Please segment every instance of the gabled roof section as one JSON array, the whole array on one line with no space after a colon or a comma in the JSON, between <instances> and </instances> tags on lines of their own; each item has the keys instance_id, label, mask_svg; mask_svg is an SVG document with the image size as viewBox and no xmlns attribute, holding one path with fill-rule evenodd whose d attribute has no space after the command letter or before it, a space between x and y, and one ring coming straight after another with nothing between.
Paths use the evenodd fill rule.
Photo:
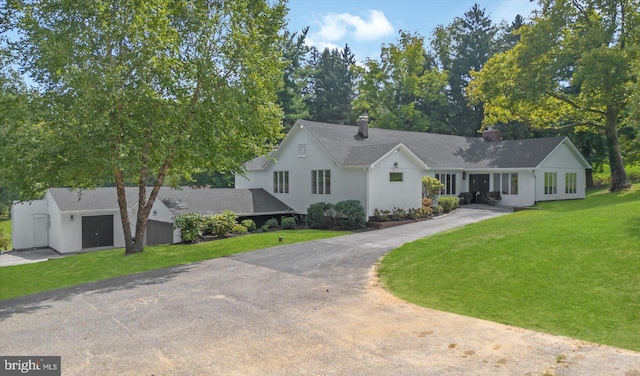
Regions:
<instances>
[{"instance_id":1,"label":"gabled roof section","mask_svg":"<svg viewBox=\"0 0 640 376\"><path fill-rule=\"evenodd\" d=\"M565 144L569 149L583 165L586 169L591 169L592 167L589 163L575 146L570 140L568 137L565 137L560 144L559 144L554 148L554 152L561 144ZM539 165L543 163L549 156L552 153L549 153L544 159L540 161Z\"/></svg>"},{"instance_id":2,"label":"gabled roof section","mask_svg":"<svg viewBox=\"0 0 640 376\"><path fill-rule=\"evenodd\" d=\"M71 211L91 211L114 210L119 210L116 187L102 187L91 190L73 190L66 188L50 188L49 192L62 212ZM138 203L138 187L125 187L125 194L129 210Z\"/></svg>"},{"instance_id":3,"label":"gabled roof section","mask_svg":"<svg viewBox=\"0 0 640 376\"><path fill-rule=\"evenodd\" d=\"M561 137L552 137L550 138L540 138L516 140L494 141L485 141L479 138L476 143L471 144L465 149L460 148L453 151L455 155L462 157L465 162L465 168L471 169L476 168L535 168L552 152L565 140Z\"/></svg>"},{"instance_id":4,"label":"gabled roof section","mask_svg":"<svg viewBox=\"0 0 640 376\"><path fill-rule=\"evenodd\" d=\"M295 124L304 127L341 166L363 166L372 164L399 144L403 144L431 169L478 169L501 168L535 168L556 148L567 139L560 137L497 141L486 141L479 137L465 137L428 133L369 128L367 140L357 137L357 126L340 125L300 120Z\"/></svg>"},{"instance_id":5,"label":"gabled roof section","mask_svg":"<svg viewBox=\"0 0 640 376\"><path fill-rule=\"evenodd\" d=\"M175 215L190 212L196 212L205 215L213 215L228 210L234 211L237 215L258 215L291 213L293 210L281 201L263 189L205 188L200 189L194 188L184 187L180 189L174 189L167 187L162 187L158 197Z\"/></svg>"}]
</instances>

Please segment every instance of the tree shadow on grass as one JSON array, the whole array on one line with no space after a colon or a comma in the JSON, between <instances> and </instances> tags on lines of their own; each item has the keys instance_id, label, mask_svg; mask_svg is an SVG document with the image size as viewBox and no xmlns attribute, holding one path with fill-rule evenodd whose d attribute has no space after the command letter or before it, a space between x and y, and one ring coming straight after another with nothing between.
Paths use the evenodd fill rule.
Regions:
<instances>
[{"instance_id":1,"label":"tree shadow on grass","mask_svg":"<svg viewBox=\"0 0 640 376\"><path fill-rule=\"evenodd\" d=\"M51 302L62 301L70 301L75 297L82 294L107 294L115 291L126 290L130 290L140 286L163 284L173 279L178 275L188 271L194 267L194 264L189 264L174 267L159 269L98 281L42 292L29 295L0 301L0 322L17 314L28 313L51 307Z\"/></svg>"},{"instance_id":2,"label":"tree shadow on grass","mask_svg":"<svg viewBox=\"0 0 640 376\"><path fill-rule=\"evenodd\" d=\"M638 217L632 218L626 226L626 229L628 234L631 238L638 239L640 242L640 216Z\"/></svg>"}]
</instances>

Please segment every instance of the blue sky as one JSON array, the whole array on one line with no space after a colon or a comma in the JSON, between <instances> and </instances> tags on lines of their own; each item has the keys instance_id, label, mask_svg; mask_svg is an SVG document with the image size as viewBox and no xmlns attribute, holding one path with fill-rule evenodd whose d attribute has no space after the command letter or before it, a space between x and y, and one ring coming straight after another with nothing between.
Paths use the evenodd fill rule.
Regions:
<instances>
[{"instance_id":1,"label":"blue sky","mask_svg":"<svg viewBox=\"0 0 640 376\"><path fill-rule=\"evenodd\" d=\"M428 41L434 28L439 25L448 25L457 17L461 17L477 2L495 23L504 20L510 23L517 14L527 17L538 8L537 3L528 0L374 0L289 0L288 29L293 32L302 30L306 26L310 27L306 44L314 45L320 49L328 48L343 48L346 42L354 52L358 61L364 61L366 57L378 58L382 44L396 43L399 30L419 33Z\"/></svg>"}]
</instances>

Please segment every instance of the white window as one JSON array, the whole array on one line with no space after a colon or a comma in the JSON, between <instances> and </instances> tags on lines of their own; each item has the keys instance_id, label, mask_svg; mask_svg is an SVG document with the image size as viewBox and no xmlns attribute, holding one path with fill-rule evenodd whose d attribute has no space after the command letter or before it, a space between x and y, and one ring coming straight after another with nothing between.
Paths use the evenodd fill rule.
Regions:
<instances>
[{"instance_id":1,"label":"white window","mask_svg":"<svg viewBox=\"0 0 640 376\"><path fill-rule=\"evenodd\" d=\"M327 195L331 194L331 170L311 170L311 188L312 194Z\"/></svg>"},{"instance_id":2,"label":"white window","mask_svg":"<svg viewBox=\"0 0 640 376\"><path fill-rule=\"evenodd\" d=\"M306 144L298 144L298 157L306 157L307 155L307 153Z\"/></svg>"},{"instance_id":3,"label":"white window","mask_svg":"<svg viewBox=\"0 0 640 376\"><path fill-rule=\"evenodd\" d=\"M577 173L565 173L565 193L568 194L576 194L577 192Z\"/></svg>"},{"instance_id":4,"label":"white window","mask_svg":"<svg viewBox=\"0 0 640 376\"><path fill-rule=\"evenodd\" d=\"M289 193L289 171L273 171L273 193Z\"/></svg>"},{"instance_id":5,"label":"white window","mask_svg":"<svg viewBox=\"0 0 640 376\"><path fill-rule=\"evenodd\" d=\"M389 175L389 181L392 182L403 182L403 173L393 172L392 171Z\"/></svg>"},{"instance_id":6,"label":"white window","mask_svg":"<svg viewBox=\"0 0 640 376\"><path fill-rule=\"evenodd\" d=\"M557 194L557 173L553 172L545 172L544 177L544 194L546 195Z\"/></svg>"},{"instance_id":7,"label":"white window","mask_svg":"<svg viewBox=\"0 0 640 376\"><path fill-rule=\"evenodd\" d=\"M456 195L457 193L456 184L456 180L457 174L435 174L435 178L439 180L444 186L439 193L442 195Z\"/></svg>"},{"instance_id":8,"label":"white window","mask_svg":"<svg viewBox=\"0 0 640 376\"><path fill-rule=\"evenodd\" d=\"M493 173L493 187L494 191L499 191L503 194L510 195L518 195L518 173Z\"/></svg>"}]
</instances>

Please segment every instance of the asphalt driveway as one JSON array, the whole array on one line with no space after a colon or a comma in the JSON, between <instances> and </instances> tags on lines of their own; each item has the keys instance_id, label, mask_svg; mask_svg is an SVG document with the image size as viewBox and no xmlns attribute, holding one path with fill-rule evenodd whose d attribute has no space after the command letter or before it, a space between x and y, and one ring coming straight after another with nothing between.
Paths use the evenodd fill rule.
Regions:
<instances>
[{"instance_id":1,"label":"asphalt driveway","mask_svg":"<svg viewBox=\"0 0 640 376\"><path fill-rule=\"evenodd\" d=\"M262 250L175 268L159 270L0 302L0 355L61 355L63 375L306 375L483 375L487 374L520 375L611 375L640 376L640 353L613 348L417 307L394 298L376 285L372 275L372 267L381 255L407 241L505 213L489 210L459 209L453 214L439 219L329 239Z\"/></svg>"}]
</instances>

